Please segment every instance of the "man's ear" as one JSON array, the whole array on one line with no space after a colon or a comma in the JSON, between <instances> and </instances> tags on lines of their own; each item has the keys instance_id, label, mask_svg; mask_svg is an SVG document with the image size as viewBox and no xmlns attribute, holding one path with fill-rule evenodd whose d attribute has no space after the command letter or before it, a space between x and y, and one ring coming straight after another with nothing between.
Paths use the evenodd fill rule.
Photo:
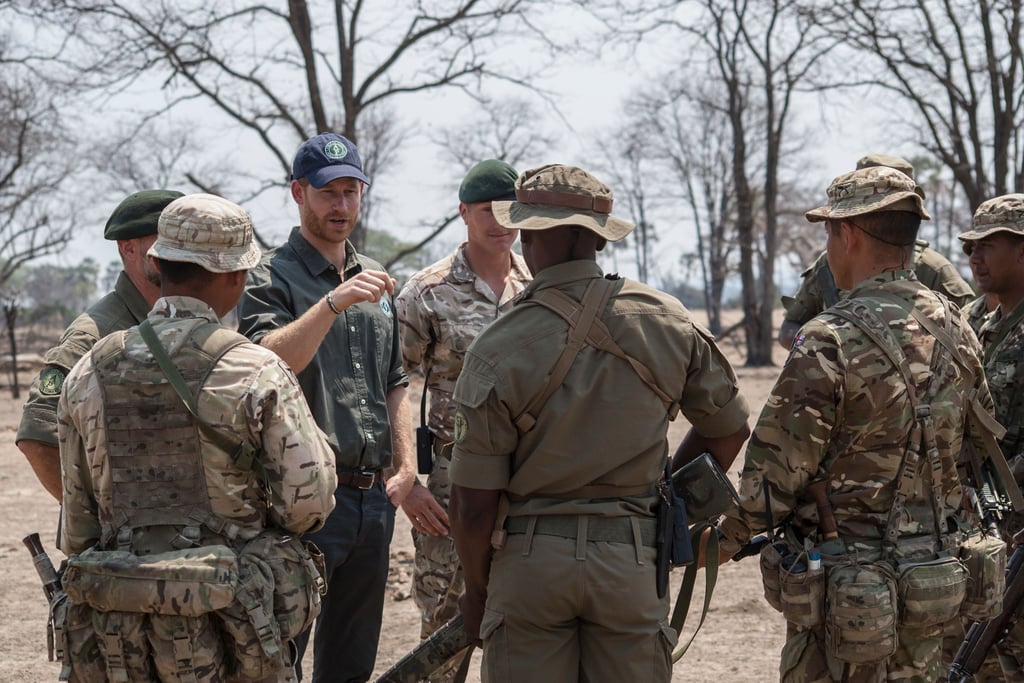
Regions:
<instances>
[{"instance_id":1,"label":"man's ear","mask_svg":"<svg viewBox=\"0 0 1024 683\"><path fill-rule=\"evenodd\" d=\"M304 202L304 189L301 183L297 180L293 180L290 187L292 198L300 207Z\"/></svg>"},{"instance_id":2,"label":"man's ear","mask_svg":"<svg viewBox=\"0 0 1024 683\"><path fill-rule=\"evenodd\" d=\"M599 252L603 250L607 244L607 239L602 237L598 237L595 244L595 249Z\"/></svg>"}]
</instances>

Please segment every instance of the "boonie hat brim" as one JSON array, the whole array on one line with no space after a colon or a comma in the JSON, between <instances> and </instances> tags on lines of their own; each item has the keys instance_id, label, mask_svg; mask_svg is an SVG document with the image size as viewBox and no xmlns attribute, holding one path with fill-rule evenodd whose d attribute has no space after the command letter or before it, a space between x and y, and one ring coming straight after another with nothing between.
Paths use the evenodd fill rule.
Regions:
<instances>
[{"instance_id":1,"label":"boonie hat brim","mask_svg":"<svg viewBox=\"0 0 1024 683\"><path fill-rule=\"evenodd\" d=\"M973 229L965 232L958 235L958 239L962 241L973 241L982 239L998 232L1007 232L1019 236L1023 234L1021 230L1015 229L1009 226L985 226L984 228L978 229Z\"/></svg>"},{"instance_id":2,"label":"boonie hat brim","mask_svg":"<svg viewBox=\"0 0 1024 683\"><path fill-rule=\"evenodd\" d=\"M806 212L804 217L810 222L818 222L841 219L883 211L892 211L903 210L915 212L924 220L932 219L924 207L921 196L917 192L905 191L875 196L873 201L865 201L860 198L854 198L850 200L841 200L833 204L821 206Z\"/></svg>"},{"instance_id":3,"label":"boonie hat brim","mask_svg":"<svg viewBox=\"0 0 1024 683\"><path fill-rule=\"evenodd\" d=\"M621 240L633 231L635 227L633 223L617 218L609 214L602 214L565 207L542 204L528 204L515 201L493 201L492 212L497 222L507 229L520 230L544 230L567 225L576 225L589 229L609 241L614 242Z\"/></svg>"},{"instance_id":4,"label":"boonie hat brim","mask_svg":"<svg viewBox=\"0 0 1024 683\"><path fill-rule=\"evenodd\" d=\"M161 242L157 242L148 250L147 255L169 261L195 263L211 272L220 273L232 272L251 269L259 263L261 256L261 250L255 242L250 243L243 253L234 253L223 251L215 254L209 253L197 253L195 246L190 247L174 246L165 239Z\"/></svg>"}]
</instances>

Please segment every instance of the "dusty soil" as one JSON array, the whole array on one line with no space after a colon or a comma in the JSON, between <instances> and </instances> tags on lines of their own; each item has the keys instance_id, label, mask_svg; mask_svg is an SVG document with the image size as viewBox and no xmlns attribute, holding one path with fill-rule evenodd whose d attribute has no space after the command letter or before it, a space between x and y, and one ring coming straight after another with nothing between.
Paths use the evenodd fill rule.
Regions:
<instances>
[{"instance_id":1,"label":"dusty soil","mask_svg":"<svg viewBox=\"0 0 1024 683\"><path fill-rule=\"evenodd\" d=\"M9 387L0 387L0 489L6 494L0 497L0 565L8 579L0 581L0 681L25 682L56 681L60 666L47 660L45 628L47 613L44 597L33 565L21 539L33 530L39 533L55 564L63 557L54 547L59 505L42 488L13 442L22 400L11 400ZM762 598L761 581L756 559L723 566L704 625L683 659L676 664L673 683L752 683L777 680L779 655L784 639L785 623ZM418 613L410 593L413 548L408 520L399 512L392 546L390 576L377 664L378 674L417 644L419 631ZM773 384L778 368L747 369L741 366L741 348L727 340L721 345L735 364L743 394L756 415ZM685 642L696 628L704 596L702 572L680 644ZM677 444L689 426L681 417L670 431L670 443ZM479 683L478 654L469 681ZM674 571L673 590L677 587L683 570ZM785 354L776 348L776 364L781 365ZM418 384L409 399L418 401ZM308 652L305 670L312 669ZM742 457L733 468L734 479Z\"/></svg>"}]
</instances>

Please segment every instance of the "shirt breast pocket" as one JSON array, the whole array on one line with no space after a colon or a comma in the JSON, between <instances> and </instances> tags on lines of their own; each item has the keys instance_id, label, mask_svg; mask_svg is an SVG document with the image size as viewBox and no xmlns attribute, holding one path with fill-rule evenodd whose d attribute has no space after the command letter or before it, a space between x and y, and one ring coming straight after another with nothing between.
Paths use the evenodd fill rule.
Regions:
<instances>
[{"instance_id":1,"label":"shirt breast pocket","mask_svg":"<svg viewBox=\"0 0 1024 683\"><path fill-rule=\"evenodd\" d=\"M464 354L480 330L480 326L453 321L443 321L440 325L440 345L449 349L457 353Z\"/></svg>"}]
</instances>

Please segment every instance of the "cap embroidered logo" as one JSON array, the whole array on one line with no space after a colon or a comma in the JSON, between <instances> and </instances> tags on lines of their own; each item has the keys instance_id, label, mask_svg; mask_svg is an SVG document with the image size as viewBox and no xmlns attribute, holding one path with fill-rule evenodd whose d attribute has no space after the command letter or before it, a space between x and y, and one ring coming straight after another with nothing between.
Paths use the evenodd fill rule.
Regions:
<instances>
[{"instance_id":1,"label":"cap embroidered logo","mask_svg":"<svg viewBox=\"0 0 1024 683\"><path fill-rule=\"evenodd\" d=\"M345 157L348 152L347 148L340 141L332 140L325 145L324 150L324 154L329 158L335 160L339 160Z\"/></svg>"}]
</instances>

